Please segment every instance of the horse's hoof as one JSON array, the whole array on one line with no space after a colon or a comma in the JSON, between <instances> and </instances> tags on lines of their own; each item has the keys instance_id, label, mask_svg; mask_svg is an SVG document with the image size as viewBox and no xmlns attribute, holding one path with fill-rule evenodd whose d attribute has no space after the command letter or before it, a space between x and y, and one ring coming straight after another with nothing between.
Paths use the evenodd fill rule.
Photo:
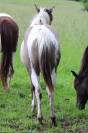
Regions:
<instances>
[{"instance_id":1,"label":"horse's hoof","mask_svg":"<svg viewBox=\"0 0 88 133\"><path fill-rule=\"evenodd\" d=\"M11 89L4 88L5 92L9 92L10 90Z\"/></svg>"},{"instance_id":2,"label":"horse's hoof","mask_svg":"<svg viewBox=\"0 0 88 133\"><path fill-rule=\"evenodd\" d=\"M56 119L56 117L51 117L51 125L52 127L55 126L53 127L57 126Z\"/></svg>"},{"instance_id":3,"label":"horse's hoof","mask_svg":"<svg viewBox=\"0 0 88 133\"><path fill-rule=\"evenodd\" d=\"M43 125L43 117L42 116L37 118L40 124Z\"/></svg>"},{"instance_id":4,"label":"horse's hoof","mask_svg":"<svg viewBox=\"0 0 88 133\"><path fill-rule=\"evenodd\" d=\"M10 90L11 89L5 86L4 87L5 92L9 92Z\"/></svg>"}]
</instances>

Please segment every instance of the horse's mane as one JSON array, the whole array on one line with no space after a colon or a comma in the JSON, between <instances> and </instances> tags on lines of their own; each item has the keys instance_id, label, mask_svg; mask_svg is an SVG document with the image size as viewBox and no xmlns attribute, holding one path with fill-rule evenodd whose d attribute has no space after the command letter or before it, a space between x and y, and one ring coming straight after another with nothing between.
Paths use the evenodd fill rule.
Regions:
<instances>
[{"instance_id":1,"label":"horse's mane","mask_svg":"<svg viewBox=\"0 0 88 133\"><path fill-rule=\"evenodd\" d=\"M84 52L82 61L81 68L79 72L80 75L84 75L88 74L88 46L87 46Z\"/></svg>"}]
</instances>

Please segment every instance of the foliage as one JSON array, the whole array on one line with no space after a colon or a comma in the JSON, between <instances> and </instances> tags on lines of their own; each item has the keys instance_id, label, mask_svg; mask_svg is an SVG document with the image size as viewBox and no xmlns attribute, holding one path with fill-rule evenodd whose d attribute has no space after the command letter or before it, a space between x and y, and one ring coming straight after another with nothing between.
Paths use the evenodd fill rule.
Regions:
<instances>
[{"instance_id":1,"label":"foliage","mask_svg":"<svg viewBox=\"0 0 88 133\"><path fill-rule=\"evenodd\" d=\"M84 7L88 12L88 0L83 0Z\"/></svg>"},{"instance_id":2,"label":"foliage","mask_svg":"<svg viewBox=\"0 0 88 133\"><path fill-rule=\"evenodd\" d=\"M75 1L79 1L83 2L83 3L85 10L87 10L88 12L88 0L73 0Z\"/></svg>"}]
</instances>

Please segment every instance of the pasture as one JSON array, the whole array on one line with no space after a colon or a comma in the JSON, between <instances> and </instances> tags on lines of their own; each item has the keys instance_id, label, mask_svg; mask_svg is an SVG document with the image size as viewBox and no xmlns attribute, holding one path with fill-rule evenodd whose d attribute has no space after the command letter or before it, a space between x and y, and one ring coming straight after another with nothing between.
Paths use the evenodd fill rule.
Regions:
<instances>
[{"instance_id":1,"label":"pasture","mask_svg":"<svg viewBox=\"0 0 88 133\"><path fill-rule=\"evenodd\" d=\"M0 12L5 12L13 16L19 26L20 31L17 51L15 56L14 65L15 73L12 80L11 84L11 88L9 92L5 92L3 89L1 83L0 86L0 132L18 132L47 133L87 133L88 131L88 104L86 104L86 106L85 110L81 111L78 110L75 105L76 103L76 94L73 85L73 81L74 79L71 73L71 70L74 70L78 72L80 65L82 56L85 48L88 44L88 12L84 11L84 7L83 7L82 3L64 0L36 0L35 2L31 0L14 0L16 1L8 0L0 0ZM57 117L57 127L51 128L50 125L50 121L49 117L50 111L49 105L48 96L45 89L45 85L43 79L41 79L41 85L43 97L42 102L42 110L46 120L45 121L43 126L38 123L35 116L32 117L31 106L31 96L30 81L28 75L28 74L25 68L21 63L19 54L20 46L24 36L24 34L33 17L36 13L34 6L35 3L40 6L45 6L50 7L55 6L54 15L53 14L54 18L52 25L58 34L58 39L60 39L61 57L60 65L59 65L57 73L56 85L55 96L55 109Z\"/></svg>"}]
</instances>

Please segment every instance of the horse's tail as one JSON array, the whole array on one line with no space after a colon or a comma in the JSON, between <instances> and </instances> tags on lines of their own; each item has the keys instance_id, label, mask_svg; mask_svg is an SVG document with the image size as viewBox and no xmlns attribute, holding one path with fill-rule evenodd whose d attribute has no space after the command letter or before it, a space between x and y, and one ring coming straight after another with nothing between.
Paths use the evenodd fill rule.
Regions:
<instances>
[{"instance_id":1,"label":"horse's tail","mask_svg":"<svg viewBox=\"0 0 88 133\"><path fill-rule=\"evenodd\" d=\"M1 30L0 28L1 32L0 30L1 34L1 43L2 47L1 51L2 50L1 65L1 71L2 77L6 80L10 65L12 68L12 52L15 52L16 51L16 47L18 39L18 28L15 22L13 20L12 23L8 20L3 20L3 22L1 24Z\"/></svg>"},{"instance_id":2,"label":"horse's tail","mask_svg":"<svg viewBox=\"0 0 88 133\"><path fill-rule=\"evenodd\" d=\"M51 75L53 67L54 69L55 63L55 49L51 43L50 46L47 46L46 44L44 45L43 46L41 54L41 58L40 56L41 60L41 64L40 62L41 65L40 65L42 73L43 73L43 76L46 83L50 90L53 91L53 87L55 87L53 85Z\"/></svg>"}]
</instances>

